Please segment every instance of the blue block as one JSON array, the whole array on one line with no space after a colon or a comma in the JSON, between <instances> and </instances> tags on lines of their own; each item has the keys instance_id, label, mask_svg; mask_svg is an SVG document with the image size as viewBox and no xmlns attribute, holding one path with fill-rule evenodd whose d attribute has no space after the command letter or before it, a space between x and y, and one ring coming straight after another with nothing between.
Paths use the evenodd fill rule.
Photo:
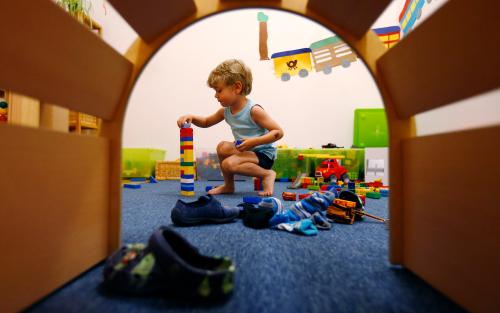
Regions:
<instances>
[{"instance_id":1,"label":"blue block","mask_svg":"<svg viewBox=\"0 0 500 313\"><path fill-rule=\"evenodd\" d=\"M146 180L146 178L142 177L138 177L134 178L130 178L130 181L137 182L145 182Z\"/></svg>"},{"instance_id":2,"label":"blue block","mask_svg":"<svg viewBox=\"0 0 500 313\"><path fill-rule=\"evenodd\" d=\"M244 196L243 198L243 202L246 203L252 204L256 204L260 203L262 199L261 197L253 196Z\"/></svg>"},{"instance_id":3,"label":"blue block","mask_svg":"<svg viewBox=\"0 0 500 313\"><path fill-rule=\"evenodd\" d=\"M279 178L279 182L288 182L289 180L289 178Z\"/></svg>"},{"instance_id":4,"label":"blue block","mask_svg":"<svg viewBox=\"0 0 500 313\"><path fill-rule=\"evenodd\" d=\"M348 189L351 190L355 190L355 183L353 182L349 182L348 185Z\"/></svg>"},{"instance_id":5,"label":"blue block","mask_svg":"<svg viewBox=\"0 0 500 313\"><path fill-rule=\"evenodd\" d=\"M182 177L180 178L187 179L194 179L194 175L193 174L189 175L185 174L180 176Z\"/></svg>"},{"instance_id":6,"label":"blue block","mask_svg":"<svg viewBox=\"0 0 500 313\"><path fill-rule=\"evenodd\" d=\"M141 187L141 185L139 184L124 184L124 186L123 184L124 188L136 189L140 189Z\"/></svg>"},{"instance_id":7,"label":"blue block","mask_svg":"<svg viewBox=\"0 0 500 313\"><path fill-rule=\"evenodd\" d=\"M205 191L207 192L214 188L214 186L211 186L209 185L205 187Z\"/></svg>"},{"instance_id":8,"label":"blue block","mask_svg":"<svg viewBox=\"0 0 500 313\"><path fill-rule=\"evenodd\" d=\"M151 177L148 179L150 179L150 183L157 183L157 181L153 176L149 176Z\"/></svg>"},{"instance_id":9,"label":"blue block","mask_svg":"<svg viewBox=\"0 0 500 313\"><path fill-rule=\"evenodd\" d=\"M194 191L194 184L181 184L181 190L184 191Z\"/></svg>"},{"instance_id":10,"label":"blue block","mask_svg":"<svg viewBox=\"0 0 500 313\"><path fill-rule=\"evenodd\" d=\"M389 197L390 191L388 190L381 189L380 192L381 196L385 197Z\"/></svg>"}]
</instances>

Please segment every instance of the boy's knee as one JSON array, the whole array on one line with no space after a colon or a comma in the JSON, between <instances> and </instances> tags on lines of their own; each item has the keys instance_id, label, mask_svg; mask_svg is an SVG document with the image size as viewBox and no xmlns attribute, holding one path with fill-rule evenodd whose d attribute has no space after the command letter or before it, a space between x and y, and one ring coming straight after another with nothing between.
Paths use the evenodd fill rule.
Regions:
<instances>
[{"instance_id":1,"label":"boy's knee","mask_svg":"<svg viewBox=\"0 0 500 313\"><path fill-rule=\"evenodd\" d=\"M217 145L216 150L218 155L223 155L225 156L230 155L230 151L234 148L234 144L231 143L227 141L222 141Z\"/></svg>"},{"instance_id":2,"label":"boy's knee","mask_svg":"<svg viewBox=\"0 0 500 313\"><path fill-rule=\"evenodd\" d=\"M233 172L236 165L236 163L230 158L226 158L228 159L224 159L221 164L222 169L227 172Z\"/></svg>"}]
</instances>

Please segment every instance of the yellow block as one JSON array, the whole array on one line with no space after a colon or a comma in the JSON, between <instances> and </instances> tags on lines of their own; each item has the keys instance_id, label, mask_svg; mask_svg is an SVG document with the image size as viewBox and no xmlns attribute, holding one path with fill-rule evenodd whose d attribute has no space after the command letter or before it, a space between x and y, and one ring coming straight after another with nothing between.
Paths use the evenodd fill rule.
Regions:
<instances>
[{"instance_id":1,"label":"yellow block","mask_svg":"<svg viewBox=\"0 0 500 313\"><path fill-rule=\"evenodd\" d=\"M195 192L193 191L181 191L181 195L186 196L195 196Z\"/></svg>"},{"instance_id":2,"label":"yellow block","mask_svg":"<svg viewBox=\"0 0 500 313\"><path fill-rule=\"evenodd\" d=\"M184 174L187 175L194 175L195 173L194 167L190 166L181 166L181 171L184 171Z\"/></svg>"}]
</instances>

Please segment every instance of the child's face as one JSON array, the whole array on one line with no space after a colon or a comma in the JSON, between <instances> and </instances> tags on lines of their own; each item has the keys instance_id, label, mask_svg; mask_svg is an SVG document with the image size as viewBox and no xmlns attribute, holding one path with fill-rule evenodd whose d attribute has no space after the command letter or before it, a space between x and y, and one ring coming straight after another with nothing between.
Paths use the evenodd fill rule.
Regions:
<instances>
[{"instance_id":1,"label":"child's face","mask_svg":"<svg viewBox=\"0 0 500 313\"><path fill-rule=\"evenodd\" d=\"M228 107L233 105L236 101L241 92L240 88L238 88L238 84L231 85L229 86L222 82L217 82L214 89L215 91L215 97L223 107Z\"/></svg>"}]
</instances>

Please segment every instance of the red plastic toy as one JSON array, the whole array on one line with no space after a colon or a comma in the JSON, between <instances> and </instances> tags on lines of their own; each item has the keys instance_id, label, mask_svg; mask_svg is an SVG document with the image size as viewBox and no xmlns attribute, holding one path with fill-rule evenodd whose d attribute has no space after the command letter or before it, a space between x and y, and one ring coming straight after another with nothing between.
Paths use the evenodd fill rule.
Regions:
<instances>
[{"instance_id":1,"label":"red plastic toy","mask_svg":"<svg viewBox=\"0 0 500 313\"><path fill-rule=\"evenodd\" d=\"M283 200L288 201L296 201L296 193L292 192L283 192L282 195Z\"/></svg>"},{"instance_id":2,"label":"red plastic toy","mask_svg":"<svg viewBox=\"0 0 500 313\"><path fill-rule=\"evenodd\" d=\"M312 195L310 193L306 193L304 194L300 194L298 195L299 199L300 200L304 199Z\"/></svg>"},{"instance_id":3,"label":"red plastic toy","mask_svg":"<svg viewBox=\"0 0 500 313\"><path fill-rule=\"evenodd\" d=\"M335 182L338 180L341 180L345 182L349 182L349 177L347 171L344 167L340 165L336 159L330 158L332 159L327 159L321 162L316 169L317 172L321 172L325 181L329 180Z\"/></svg>"}]
</instances>

